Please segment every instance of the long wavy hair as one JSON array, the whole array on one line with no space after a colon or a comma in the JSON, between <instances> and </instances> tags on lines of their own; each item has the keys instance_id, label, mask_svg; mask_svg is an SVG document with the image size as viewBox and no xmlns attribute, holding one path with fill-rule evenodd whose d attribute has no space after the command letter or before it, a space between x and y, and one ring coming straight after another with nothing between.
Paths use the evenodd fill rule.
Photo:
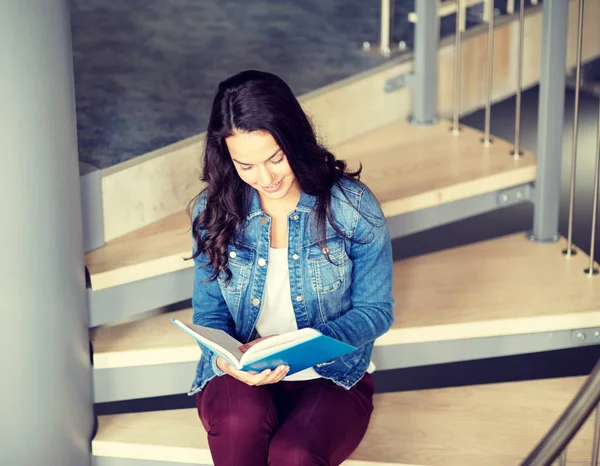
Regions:
<instances>
[{"instance_id":1,"label":"long wavy hair","mask_svg":"<svg viewBox=\"0 0 600 466\"><path fill-rule=\"evenodd\" d=\"M196 218L192 218L192 234L196 246L193 259L204 253L213 269L212 281L224 272L227 280L232 279L228 265L227 246L235 240L242 230L248 213L249 199L253 189L238 176L225 142L226 138L240 132L266 131L271 134L286 156L301 191L317 198L314 211L317 240L320 244L325 245L326 222L330 223L337 233L343 236L333 217L331 210L331 188L343 178L358 179L362 168L354 172L347 172L345 162L339 160L318 141L311 123L290 88L282 79L271 73L249 70L235 75L220 83L214 100L206 134L202 179L207 187L198 195L205 194L207 207ZM190 216L198 196L189 205Z\"/></svg>"}]
</instances>

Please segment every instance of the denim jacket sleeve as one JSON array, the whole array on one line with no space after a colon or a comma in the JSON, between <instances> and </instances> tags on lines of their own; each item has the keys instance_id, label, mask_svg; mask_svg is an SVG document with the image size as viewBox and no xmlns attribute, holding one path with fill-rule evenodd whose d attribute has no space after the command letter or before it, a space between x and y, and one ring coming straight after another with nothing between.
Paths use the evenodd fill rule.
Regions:
<instances>
[{"instance_id":1,"label":"denim jacket sleeve","mask_svg":"<svg viewBox=\"0 0 600 466\"><path fill-rule=\"evenodd\" d=\"M370 343L389 329L394 320L393 309L395 303L392 296L392 255L390 235L383 212L376 198L369 189L365 188L360 198L356 215L358 216L349 255L353 265L351 290L352 306L347 312L337 318L316 327L321 333L357 347Z\"/></svg>"},{"instance_id":2,"label":"denim jacket sleeve","mask_svg":"<svg viewBox=\"0 0 600 466\"><path fill-rule=\"evenodd\" d=\"M235 337L235 325L222 294L217 280L208 280L215 270L209 263L208 258L202 253L194 259L194 276L192 301L193 311L193 324L222 330ZM217 355L201 345L200 346L205 357L209 358L212 368L216 375L223 375L224 373L216 364ZM192 218L193 220L202 212L206 205L206 200L202 194L196 204L193 211ZM193 254L197 252L197 247L194 241L193 248Z\"/></svg>"}]
</instances>

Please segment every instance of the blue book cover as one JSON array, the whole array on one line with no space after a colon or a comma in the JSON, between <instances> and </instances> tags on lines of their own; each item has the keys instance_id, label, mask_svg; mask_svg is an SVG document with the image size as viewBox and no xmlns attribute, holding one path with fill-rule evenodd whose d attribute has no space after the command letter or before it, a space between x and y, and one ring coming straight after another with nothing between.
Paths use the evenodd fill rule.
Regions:
<instances>
[{"instance_id":1,"label":"blue book cover","mask_svg":"<svg viewBox=\"0 0 600 466\"><path fill-rule=\"evenodd\" d=\"M240 370L260 372L266 369L273 369L281 365L286 365L290 367L288 376L318 364L323 363L352 352L357 348L324 335L313 329L307 328L296 331L270 337L252 346L245 354L238 349L243 344L221 330L190 324L186 324L176 319L172 319L172 322L195 339L199 343L220 356L230 364Z\"/></svg>"}]
</instances>

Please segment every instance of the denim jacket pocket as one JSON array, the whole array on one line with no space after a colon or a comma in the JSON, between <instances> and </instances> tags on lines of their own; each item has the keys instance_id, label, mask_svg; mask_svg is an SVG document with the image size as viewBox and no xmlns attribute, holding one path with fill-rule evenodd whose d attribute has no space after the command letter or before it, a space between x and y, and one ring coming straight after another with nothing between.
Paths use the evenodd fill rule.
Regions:
<instances>
[{"instance_id":1,"label":"denim jacket pocket","mask_svg":"<svg viewBox=\"0 0 600 466\"><path fill-rule=\"evenodd\" d=\"M312 287L320 294L328 293L338 289L343 285L345 274L345 270L347 257L345 252L344 243L342 239L338 237L327 239L327 244L326 248L321 248L317 243L308 247L308 267L310 272ZM329 261L327 257L327 251L329 255Z\"/></svg>"},{"instance_id":2,"label":"denim jacket pocket","mask_svg":"<svg viewBox=\"0 0 600 466\"><path fill-rule=\"evenodd\" d=\"M228 265L232 275L229 281L226 280L226 275L223 271L218 277L218 281L224 298L233 316L237 314L242 295L249 285L254 260L255 252L251 249L243 246L237 247L233 246L229 246L228 251L229 256Z\"/></svg>"}]
</instances>

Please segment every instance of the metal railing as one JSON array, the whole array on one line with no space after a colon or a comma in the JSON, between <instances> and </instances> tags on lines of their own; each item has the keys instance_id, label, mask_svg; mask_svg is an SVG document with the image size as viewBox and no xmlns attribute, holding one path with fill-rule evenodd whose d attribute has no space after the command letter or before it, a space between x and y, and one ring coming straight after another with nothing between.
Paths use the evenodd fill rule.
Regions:
<instances>
[{"instance_id":1,"label":"metal railing","mask_svg":"<svg viewBox=\"0 0 600 466\"><path fill-rule=\"evenodd\" d=\"M453 135L458 135L460 131L461 79L461 62L462 54L461 49L462 35L465 29L466 21L465 22L466 8L471 4L466 0L456 0L455 5L456 17L455 44L454 79L454 93L452 131ZM495 15L494 0L485 0L485 9L484 18L488 24L488 42L486 62L486 91L485 114L485 125L484 136L482 140L485 146L489 146L492 141L490 134L491 122L491 107L493 84L494 29L494 19ZM523 74L523 64L525 9L525 0L520 0L517 72L515 119L514 147L510 154L517 158L523 155L520 145L521 111L522 78Z\"/></svg>"},{"instance_id":2,"label":"metal railing","mask_svg":"<svg viewBox=\"0 0 600 466\"><path fill-rule=\"evenodd\" d=\"M542 56L540 74L537 147L537 171L534 195L534 228L529 236L532 241L543 243L558 241L558 228L562 147L562 133L564 122L564 103L567 30L569 2L562 0L548 0L543 3ZM462 96L462 42L466 24L466 8L484 2L484 18L488 25L485 96L485 129L481 141L486 148L494 141L491 135L491 108L493 96L493 79L495 11L495 0L453 0L440 3L436 0L415 0L415 11L410 19L415 23L414 66L414 83L413 123L418 124L431 124L437 121L436 112L437 62L437 30L440 17L456 13L454 57L452 120L451 132L459 138ZM571 177L567 247L563 252L569 258L577 252L573 249L573 234L576 166L584 11L584 0L579 0L576 61L575 111L571 152ZM521 140L522 88L526 13L525 0L519 0L516 84L516 96L513 147L509 154L517 159L523 155ZM597 142L589 266L583 270L590 276L598 274L599 270L595 265L595 244L598 202L600 195L600 108ZM393 12L393 6L384 7L384 3L393 5L393 0L382 0L382 12ZM507 4L507 13L515 13L515 0ZM533 6L538 1L530 1Z\"/></svg>"},{"instance_id":3,"label":"metal railing","mask_svg":"<svg viewBox=\"0 0 600 466\"><path fill-rule=\"evenodd\" d=\"M523 462L519 466L551 466L558 459L561 466L567 464L567 453L568 445L596 409L596 418L591 456L591 466L597 466L599 450L600 430L600 360L599 360L584 384L564 412Z\"/></svg>"},{"instance_id":4,"label":"metal railing","mask_svg":"<svg viewBox=\"0 0 600 466\"><path fill-rule=\"evenodd\" d=\"M520 466L551 466L557 459L560 466L567 466L568 445L596 409L596 418L591 456L591 466L597 466L600 450L600 359L596 364L591 374L565 411L526 459L522 462ZM546 0L544 23L544 46L546 54L543 58L541 84L548 88L564 89L564 78L561 86L552 85L547 82L557 78L550 75L554 69L564 66L564 52L566 48L566 15L558 8L565 8L566 2L559 6L558 0ZM569 257L574 254L572 242L574 195L579 107L582 45L583 35L584 0L579 0L578 9L578 35L576 57L576 74L575 113L571 154L571 175L568 244L564 254ZM522 155L520 144L521 99L525 5L524 0L520 0L517 80L516 93L514 150L510 153L516 158ZM490 144L491 101L493 78L493 67L494 1L488 0L488 10L492 12L488 19L488 32L485 133L482 142L486 145ZM461 13L464 0L458 0L455 45L454 105L452 130L455 135L459 135L460 95L460 83L462 20ZM600 107L599 105L596 153L594 191L589 267L585 269L585 274L592 275L599 273L594 261L594 250L596 230L598 200L600 188ZM558 58L552 56L551 40L555 40L557 35L562 36L563 55ZM549 97L540 96L540 116L544 111L543 105L551 107ZM541 126L538 129L543 139L548 129ZM560 170L560 158L551 162L557 165L553 170ZM509 7L514 13L514 1L509 3ZM544 70L547 74L546 82L542 82ZM547 119L540 124L546 125Z\"/></svg>"},{"instance_id":5,"label":"metal railing","mask_svg":"<svg viewBox=\"0 0 600 466\"><path fill-rule=\"evenodd\" d=\"M569 2L562 0L544 0L543 7L542 55L540 75L540 95L538 131L538 151L534 224L534 229L530 236L533 241L545 243L556 241L558 234L558 214L564 104L567 27ZM567 465L568 445L596 409L596 417L590 465L597 466L600 453L600 359L584 384L561 416L520 466L550 466L556 461L563 466ZM567 258L575 254L572 245L573 215L581 68L584 12L584 0L578 0L578 24L576 62L575 118L571 151L571 174L568 245L564 253ZM471 0L457 0L452 2L445 2L449 12L457 14L455 38L453 115L451 131L456 137L460 137L461 75L461 43L464 30L466 8L475 2ZM486 20L488 24L486 75L485 130L482 140L483 146L489 146L493 141L491 137L491 108L493 83L494 31L494 0L485 0ZM510 153L514 158L523 155L521 147L521 100L525 27L525 0L519 0L519 22L514 145ZM590 276L598 273L594 260L598 200L600 192L600 109L599 105L593 202L593 214L589 265L584 272ZM416 0L417 9L412 21L416 23L415 38L424 37L421 41L430 44L434 38L426 36L425 31L433 29L434 21L438 20L441 12L430 14L438 4L432 0ZM415 78L419 82L438 69L434 65L428 68L415 66ZM415 40L415 61L426 62L432 58L424 55L425 48ZM415 90L415 113L419 113L424 105L419 104L418 93L420 88L418 84ZM509 13L516 13L513 0L508 2L507 9ZM428 116L423 121L432 121L433 112L421 112ZM536 6L537 0L530 3Z\"/></svg>"},{"instance_id":6,"label":"metal railing","mask_svg":"<svg viewBox=\"0 0 600 466\"><path fill-rule=\"evenodd\" d=\"M573 236L575 193L578 140L579 112L583 37L584 8L585 0L579 0L578 7L578 23L576 49L576 74L573 131L572 130L571 156L570 187L569 192L569 210L568 225L567 248L562 252L569 258L577 253L573 248ZM596 144L594 184L592 208L592 220L590 244L589 265L583 271L589 276L598 275L599 271L595 264L595 244L599 190L600 176L600 107L599 105L598 116L597 143Z\"/></svg>"}]
</instances>

